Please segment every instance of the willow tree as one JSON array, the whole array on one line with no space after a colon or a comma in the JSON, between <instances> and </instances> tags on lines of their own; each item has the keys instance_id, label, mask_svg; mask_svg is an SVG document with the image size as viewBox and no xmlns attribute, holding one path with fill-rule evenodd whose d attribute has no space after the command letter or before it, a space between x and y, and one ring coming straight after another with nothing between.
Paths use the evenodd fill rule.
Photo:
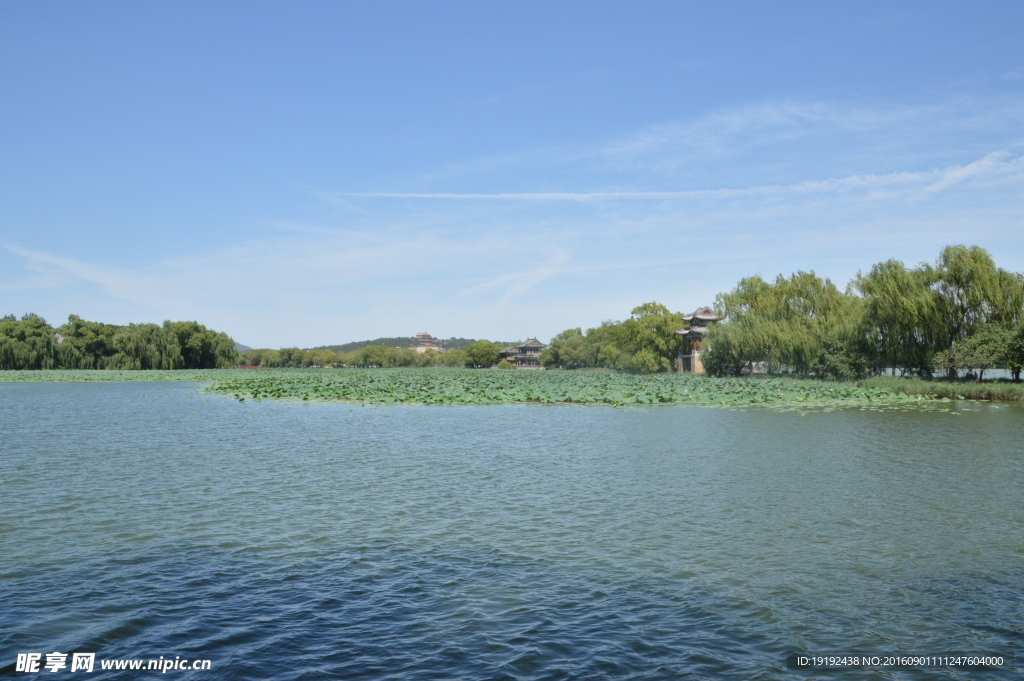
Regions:
<instances>
[{"instance_id":1,"label":"willow tree","mask_svg":"<svg viewBox=\"0 0 1024 681\"><path fill-rule=\"evenodd\" d=\"M1024 293L1021 289L1020 277L997 267L987 251L977 246L954 245L943 248L934 269L928 268L934 273L933 286L940 299L940 308L946 328L946 348L970 336L979 325L987 322L1012 323L1019 317Z\"/></svg>"},{"instance_id":2,"label":"willow tree","mask_svg":"<svg viewBox=\"0 0 1024 681\"><path fill-rule=\"evenodd\" d=\"M736 373L743 365L766 364L771 372L787 369L800 373L828 374L835 377L849 377L862 371L853 365L841 369L836 362L844 361L853 362L859 353L857 329L862 313L861 301L840 291L829 279L822 279L813 272L798 272L787 278L780 274L772 284L756 276L743 279L733 291L716 297L716 311L727 320L711 327L705 339L702 360L710 373Z\"/></svg>"},{"instance_id":3,"label":"willow tree","mask_svg":"<svg viewBox=\"0 0 1024 681\"><path fill-rule=\"evenodd\" d=\"M944 335L945 323L943 318L941 300L932 287L936 278L933 271L925 269L907 269L901 261L889 260L873 266L866 276L858 273L850 287L863 297L862 333L873 367L878 371L890 366L894 375L898 367L904 374L910 371L927 373L932 356Z\"/></svg>"},{"instance_id":4,"label":"willow tree","mask_svg":"<svg viewBox=\"0 0 1024 681\"><path fill-rule=\"evenodd\" d=\"M181 352L184 368L193 369L223 368L232 366L237 362L239 354L234 348L235 343L232 338L225 333L214 331L195 321L172 322L164 321L164 327L174 334Z\"/></svg>"},{"instance_id":5,"label":"willow tree","mask_svg":"<svg viewBox=\"0 0 1024 681\"><path fill-rule=\"evenodd\" d=\"M1008 329L1021 318L1024 305L1024 284L1021 276L999 268L985 249L975 246L954 245L943 249L934 268L922 266L932 277L932 288L938 298L939 311L943 321L944 333L937 344L936 351L948 353L972 336L984 324L996 324ZM956 377L956 368L949 367L949 377Z\"/></svg>"},{"instance_id":6,"label":"willow tree","mask_svg":"<svg viewBox=\"0 0 1024 681\"><path fill-rule=\"evenodd\" d=\"M112 338L112 344L116 352L113 356L106 360L106 368L115 369L150 370L155 369L169 370L184 368L184 362L177 336L169 327L152 324L130 324L119 329Z\"/></svg>"},{"instance_id":7,"label":"willow tree","mask_svg":"<svg viewBox=\"0 0 1024 681\"><path fill-rule=\"evenodd\" d=\"M10 315L0 320L0 369L11 370L32 370L56 368L57 356L57 344L53 328L41 317L30 313L25 315L19 320Z\"/></svg>"},{"instance_id":8,"label":"willow tree","mask_svg":"<svg viewBox=\"0 0 1024 681\"><path fill-rule=\"evenodd\" d=\"M114 325L85 320L73 314L68 317L67 323L57 328L57 332L61 338L61 346L67 345L70 350L65 352L72 352L79 357L79 365L74 367L68 366L64 368L101 369L105 368L109 359L118 353L113 342L114 337L121 327Z\"/></svg>"}]
</instances>

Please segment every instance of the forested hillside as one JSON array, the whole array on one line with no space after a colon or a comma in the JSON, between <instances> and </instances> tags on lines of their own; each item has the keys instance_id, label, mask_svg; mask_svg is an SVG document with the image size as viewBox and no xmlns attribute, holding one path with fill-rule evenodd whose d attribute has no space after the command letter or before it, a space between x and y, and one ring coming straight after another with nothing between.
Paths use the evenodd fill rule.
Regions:
<instances>
[{"instance_id":1,"label":"forested hillside","mask_svg":"<svg viewBox=\"0 0 1024 681\"><path fill-rule=\"evenodd\" d=\"M415 346L418 338L412 337L383 337L371 340L357 341L339 345L331 345L319 346L311 350L329 350L338 354L347 353L371 346L406 349ZM477 339L457 338L453 337L448 339L437 339L438 345L443 349L461 349L472 343Z\"/></svg>"},{"instance_id":2,"label":"forested hillside","mask_svg":"<svg viewBox=\"0 0 1024 681\"><path fill-rule=\"evenodd\" d=\"M479 340L459 348L446 350L442 354L430 348L421 353L407 347L401 348L370 344L348 352L335 352L328 348L301 349L297 347L277 349L254 349L241 353L239 361L244 365L268 368L337 367L425 367L432 366L463 367L488 367L498 362L498 354L504 345L486 340Z\"/></svg>"}]
</instances>

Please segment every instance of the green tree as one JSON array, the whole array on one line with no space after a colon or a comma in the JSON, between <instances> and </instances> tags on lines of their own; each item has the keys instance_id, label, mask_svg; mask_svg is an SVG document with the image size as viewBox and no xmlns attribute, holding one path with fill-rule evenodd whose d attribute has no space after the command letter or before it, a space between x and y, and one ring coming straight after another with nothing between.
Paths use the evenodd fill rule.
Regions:
<instances>
[{"instance_id":1,"label":"green tree","mask_svg":"<svg viewBox=\"0 0 1024 681\"><path fill-rule=\"evenodd\" d=\"M1014 381L1019 382L1021 379L1021 373L1024 368L1024 321L1021 321L1011 335L1007 346L1006 363L1007 367L1010 371Z\"/></svg>"},{"instance_id":2,"label":"green tree","mask_svg":"<svg viewBox=\"0 0 1024 681\"><path fill-rule=\"evenodd\" d=\"M417 366L426 367L441 365L441 360L442 354L432 348L428 348L422 353L417 353L418 360L417 362Z\"/></svg>"},{"instance_id":3,"label":"green tree","mask_svg":"<svg viewBox=\"0 0 1024 681\"><path fill-rule=\"evenodd\" d=\"M76 315L69 315L67 323L58 328L57 332L62 338L61 346L65 344L80 356L79 366L66 368L99 369L104 369L109 358L114 356L118 352L112 340L120 327L103 323L84 320Z\"/></svg>"},{"instance_id":4,"label":"green tree","mask_svg":"<svg viewBox=\"0 0 1024 681\"><path fill-rule=\"evenodd\" d=\"M743 368L761 361L761 357L756 350L750 347L747 329L737 324L724 324L720 323L712 326L703 341L701 360L706 372L713 376L739 375Z\"/></svg>"},{"instance_id":5,"label":"green tree","mask_svg":"<svg viewBox=\"0 0 1024 681\"><path fill-rule=\"evenodd\" d=\"M539 357L540 364L546 368L576 369L597 366L597 357L599 349L594 342L589 342L587 337L580 328L567 330L557 335L541 353Z\"/></svg>"},{"instance_id":6,"label":"green tree","mask_svg":"<svg viewBox=\"0 0 1024 681\"><path fill-rule=\"evenodd\" d=\"M977 327L972 335L956 343L948 350L936 354L937 366L948 371L951 377L955 377L960 370L978 370L978 379L982 379L985 371L1002 364L1013 364L1012 351L1015 333L999 324L993 323L983 323Z\"/></svg>"},{"instance_id":7,"label":"green tree","mask_svg":"<svg viewBox=\"0 0 1024 681\"><path fill-rule=\"evenodd\" d=\"M42 317L30 313L25 315L19 320L10 315L0 321L0 369L34 370L56 368L58 356L58 346L54 331Z\"/></svg>"},{"instance_id":8,"label":"green tree","mask_svg":"<svg viewBox=\"0 0 1024 681\"><path fill-rule=\"evenodd\" d=\"M464 350L467 360L466 365L474 367L488 367L497 364L502 346L497 343L481 339L465 347Z\"/></svg>"},{"instance_id":9,"label":"green tree","mask_svg":"<svg viewBox=\"0 0 1024 681\"><path fill-rule=\"evenodd\" d=\"M954 245L944 248L933 271L935 275L934 286L941 299L941 309L947 330L946 348L970 336L978 325L988 322L1011 324L1020 318L1024 293L1021 289L1021 278L997 267L986 250L977 246Z\"/></svg>"},{"instance_id":10,"label":"green tree","mask_svg":"<svg viewBox=\"0 0 1024 681\"><path fill-rule=\"evenodd\" d=\"M858 350L848 336L832 336L823 339L821 350L811 365L810 371L815 377L833 380L848 381L860 378L867 374L869 360L866 354Z\"/></svg>"},{"instance_id":11,"label":"green tree","mask_svg":"<svg viewBox=\"0 0 1024 681\"><path fill-rule=\"evenodd\" d=\"M155 324L131 324L126 327L120 327L113 337L111 343L116 353L105 361L105 367L112 369L148 370L153 369L179 369L184 365L176 335L167 327L162 327Z\"/></svg>"},{"instance_id":12,"label":"green tree","mask_svg":"<svg viewBox=\"0 0 1024 681\"><path fill-rule=\"evenodd\" d=\"M588 329L585 333L579 328L566 330L553 339L547 348L542 351L539 360L542 366L549 368L576 369L587 368L605 368L617 370L645 370L632 360L636 351L637 327L629 328L625 322L604 321L600 326ZM661 365L655 360L653 371L658 370Z\"/></svg>"},{"instance_id":13,"label":"green tree","mask_svg":"<svg viewBox=\"0 0 1024 681\"><path fill-rule=\"evenodd\" d=\"M835 372L835 362L843 355L860 352L856 337L863 312L863 302L840 291L830 280L820 278L812 272L798 272L787 278L779 275L772 284L754 276L743 279L733 291L717 296L715 310L727 320L711 327L703 342L702 361L709 374L736 373L745 365L765 364L770 372L786 370L807 374L825 370ZM849 370L862 363L849 363Z\"/></svg>"},{"instance_id":14,"label":"green tree","mask_svg":"<svg viewBox=\"0 0 1024 681\"><path fill-rule=\"evenodd\" d=\"M271 350L267 349L261 351L259 366L262 368L270 368L282 366L280 356L277 350Z\"/></svg>"},{"instance_id":15,"label":"green tree","mask_svg":"<svg viewBox=\"0 0 1024 681\"><path fill-rule=\"evenodd\" d=\"M927 373L931 358L945 329L939 298L932 289L934 276L926 269L907 269L902 262L891 260L874 265L867 275L858 274L851 286L863 297L865 304L862 323L864 341L872 364L876 370L880 371L889 366L893 371Z\"/></svg>"},{"instance_id":16,"label":"green tree","mask_svg":"<svg viewBox=\"0 0 1024 681\"><path fill-rule=\"evenodd\" d=\"M284 368L297 368L303 366L303 361L305 353L303 350L297 347L288 347L277 350L277 366Z\"/></svg>"},{"instance_id":17,"label":"green tree","mask_svg":"<svg viewBox=\"0 0 1024 681\"><path fill-rule=\"evenodd\" d=\"M237 361L239 365L258 366L269 366L263 364L264 358L270 353L274 352L273 350L265 349L251 349L240 353Z\"/></svg>"},{"instance_id":18,"label":"green tree","mask_svg":"<svg viewBox=\"0 0 1024 681\"><path fill-rule=\"evenodd\" d=\"M347 366L370 367L405 367L418 366L421 360L419 354L410 349L402 349L380 346L367 346L341 356L343 363Z\"/></svg>"},{"instance_id":19,"label":"green tree","mask_svg":"<svg viewBox=\"0 0 1024 681\"><path fill-rule=\"evenodd\" d=\"M171 322L166 320L163 325L176 337L183 361L183 368L193 369L223 368L232 366L237 362L238 353L234 348L235 344L233 339L225 333L218 333L194 321Z\"/></svg>"},{"instance_id":20,"label":"green tree","mask_svg":"<svg viewBox=\"0 0 1024 681\"><path fill-rule=\"evenodd\" d=\"M228 366L235 361L234 342L225 334L215 332L194 322L164 323L163 327L153 324L132 324L120 326L84 320L76 315L70 315L67 323L54 330L39 316L28 314L18 320L11 315L0 320L0 368L35 369L153 369L208 368Z\"/></svg>"},{"instance_id":21,"label":"green tree","mask_svg":"<svg viewBox=\"0 0 1024 681\"><path fill-rule=\"evenodd\" d=\"M441 354L440 359L442 364L447 367L456 368L465 367L468 361L468 357L465 351L461 349L451 349Z\"/></svg>"},{"instance_id":22,"label":"green tree","mask_svg":"<svg viewBox=\"0 0 1024 681\"><path fill-rule=\"evenodd\" d=\"M588 350L588 356L593 358L592 366L616 370L628 370L631 364L632 352L629 348L629 340L624 323L607 320L601 323L601 325L587 330L587 339L590 346Z\"/></svg>"},{"instance_id":23,"label":"green tree","mask_svg":"<svg viewBox=\"0 0 1024 681\"><path fill-rule=\"evenodd\" d=\"M629 368L645 373L652 373L670 371L683 342L682 336L675 332L686 326L681 314L671 312L663 305L653 302L635 307L631 312L631 317L622 324L626 348L631 355L628 364Z\"/></svg>"}]
</instances>

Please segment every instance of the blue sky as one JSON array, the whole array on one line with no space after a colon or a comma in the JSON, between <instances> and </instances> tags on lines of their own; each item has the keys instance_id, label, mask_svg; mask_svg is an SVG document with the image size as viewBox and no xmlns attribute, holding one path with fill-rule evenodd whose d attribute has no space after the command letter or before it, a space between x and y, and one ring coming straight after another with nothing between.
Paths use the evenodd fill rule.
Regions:
<instances>
[{"instance_id":1,"label":"blue sky","mask_svg":"<svg viewBox=\"0 0 1024 681\"><path fill-rule=\"evenodd\" d=\"M923 2L629 3L582 2L0 3L0 314L35 312L58 324L71 313L112 323L196 319L254 347L308 346L415 333L513 340L626 317L632 307L652 299L687 313L747 276L813 270L843 285L859 270L892 256L911 264L933 259L946 243L980 244L1004 267L1024 272L1024 2Z\"/></svg>"}]
</instances>

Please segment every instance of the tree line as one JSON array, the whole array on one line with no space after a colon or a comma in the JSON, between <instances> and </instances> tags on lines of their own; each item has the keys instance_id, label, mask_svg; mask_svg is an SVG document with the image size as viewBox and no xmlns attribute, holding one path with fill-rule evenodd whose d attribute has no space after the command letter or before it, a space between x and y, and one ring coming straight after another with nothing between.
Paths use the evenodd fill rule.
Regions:
<instances>
[{"instance_id":1,"label":"tree line","mask_svg":"<svg viewBox=\"0 0 1024 681\"><path fill-rule=\"evenodd\" d=\"M961 372L976 371L978 379L989 369L1004 365L1018 381L1024 361L1024 275L1001 269L983 247L956 245L944 248L935 262L909 267L894 259L876 264L866 273L859 272L844 290L810 272L800 272L768 282L757 276L742 279L734 290L716 297L716 311L727 319L711 328L705 339L701 361L712 375L737 375L745 368L763 367L770 372L788 372L837 379L851 379L890 371L902 375L958 377Z\"/></svg>"},{"instance_id":2,"label":"tree line","mask_svg":"<svg viewBox=\"0 0 1024 681\"><path fill-rule=\"evenodd\" d=\"M431 348L421 353L408 348L400 348L377 345L363 346L348 352L336 352L327 347L323 347L304 350L297 347L277 349L253 349L240 353L238 362L242 365L268 368L291 367L423 367L437 366L481 368L499 364L499 354L505 345L484 339L471 342L460 349L451 349L440 353Z\"/></svg>"},{"instance_id":3,"label":"tree line","mask_svg":"<svg viewBox=\"0 0 1024 681\"><path fill-rule=\"evenodd\" d=\"M1018 381L1024 362L1024 276L998 267L988 252L977 246L954 245L944 248L935 263L909 267L894 259L876 264L866 273L859 272L844 290L811 271L767 281L758 276L742 279L734 290L716 296L715 310L726 320L711 326L702 344L702 362L709 374L722 376L760 369L772 373L794 373L839 380L850 380L889 371L902 375L958 377L962 372L975 371L980 379L988 369L1005 366ZM543 367L568 369L601 368L648 373L671 371L684 341L676 331L687 328L682 316L653 301L633 309L629 320L607 321L591 329L571 328L556 336L539 357Z\"/></svg>"},{"instance_id":4,"label":"tree line","mask_svg":"<svg viewBox=\"0 0 1024 681\"><path fill-rule=\"evenodd\" d=\"M686 326L681 313L669 311L666 306L650 301L631 310L631 317L624 321L605 321L598 327L588 329L584 332L581 328L568 329L554 338L548 347L541 352L539 362L546 368L576 369L595 368L651 373L671 371L684 339L676 331Z\"/></svg>"},{"instance_id":5,"label":"tree line","mask_svg":"<svg viewBox=\"0 0 1024 681\"><path fill-rule=\"evenodd\" d=\"M410 348L418 343L418 337L382 337L372 340L358 341L337 345L318 346L312 350L330 350L337 354L344 354L370 346L389 347L403 349ZM437 345L444 350L461 349L476 341L476 339L472 339L452 337L448 339L436 339Z\"/></svg>"},{"instance_id":6,"label":"tree line","mask_svg":"<svg viewBox=\"0 0 1024 681\"><path fill-rule=\"evenodd\" d=\"M38 315L28 313L18 319L14 314L0 318L0 370L81 369L198 369L231 367L236 363L238 355L234 348L234 341L226 334L212 330L194 321L165 322L161 324L131 324L123 326L84 320L76 315L70 315L67 323L55 328Z\"/></svg>"},{"instance_id":7,"label":"tree line","mask_svg":"<svg viewBox=\"0 0 1024 681\"><path fill-rule=\"evenodd\" d=\"M725 320L711 326L703 342L701 360L711 375L735 375L756 369L844 380L890 371L904 375L956 377L971 369L981 377L993 367L1007 367L1017 381L1024 366L1024 276L998 267L988 252L979 247L957 245L944 248L935 262L909 267L896 260L881 262L855 277L843 290L811 271L767 281L758 276L743 278L733 290L716 296L715 309ZM161 369L226 367L238 364L265 367L513 367L498 358L504 344L481 339L442 353L359 343L349 351L337 352L344 347L257 349L236 353L232 338L192 321L119 326L87 321L73 315L57 329L31 313L18 320L12 314L0 320L0 369ZM626 321L606 321L596 328L566 330L554 338L538 359L545 368L577 369L598 368L646 373L671 371L684 341L677 331L686 327L683 316L654 301L635 307Z\"/></svg>"}]
</instances>

